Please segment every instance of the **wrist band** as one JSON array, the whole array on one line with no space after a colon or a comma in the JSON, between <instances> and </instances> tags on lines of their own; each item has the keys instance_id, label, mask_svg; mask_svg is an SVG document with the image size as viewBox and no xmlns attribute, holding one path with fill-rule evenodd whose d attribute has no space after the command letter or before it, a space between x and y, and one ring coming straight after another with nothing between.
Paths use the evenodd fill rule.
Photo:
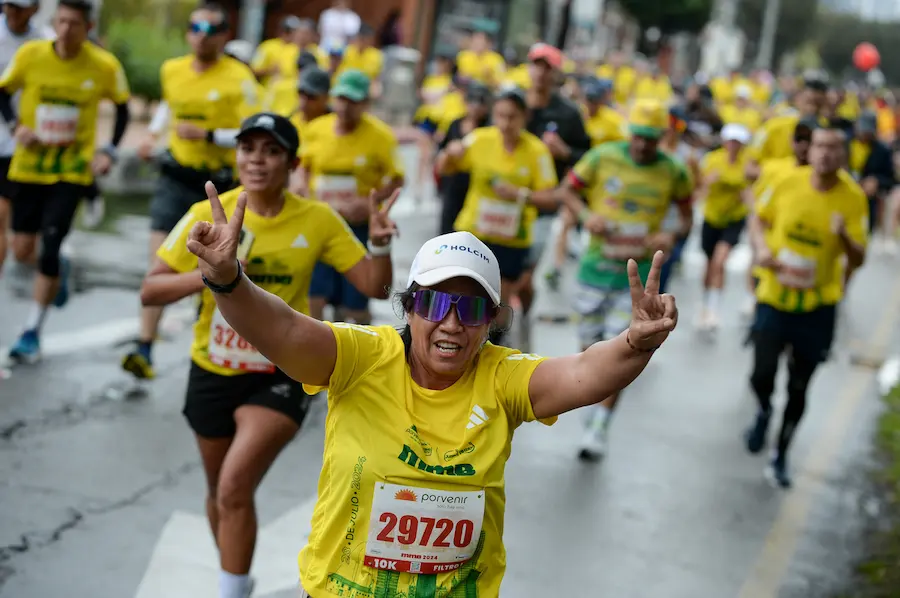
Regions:
<instances>
[{"instance_id":1,"label":"wrist band","mask_svg":"<svg viewBox=\"0 0 900 598\"><path fill-rule=\"evenodd\" d=\"M389 241L386 245L382 246L375 246L370 239L367 243L367 247L369 254L375 257L383 257L391 255L391 242Z\"/></svg>"},{"instance_id":2,"label":"wrist band","mask_svg":"<svg viewBox=\"0 0 900 598\"><path fill-rule=\"evenodd\" d=\"M630 330L626 334L626 342L631 349L636 352L641 353L654 353L659 347L659 346L647 349L642 349L635 346L630 339Z\"/></svg>"},{"instance_id":3,"label":"wrist band","mask_svg":"<svg viewBox=\"0 0 900 598\"><path fill-rule=\"evenodd\" d=\"M521 187L518 191L518 195L517 199L519 203L523 204L527 203L530 199L532 194L531 190L525 187Z\"/></svg>"},{"instance_id":4,"label":"wrist band","mask_svg":"<svg viewBox=\"0 0 900 598\"><path fill-rule=\"evenodd\" d=\"M239 284L243 277L243 269L240 261L237 261L238 265L238 272L236 278L230 283L226 285L219 285L211 282L204 276L202 276L202 280L205 286L212 292L218 294L230 294Z\"/></svg>"}]
</instances>

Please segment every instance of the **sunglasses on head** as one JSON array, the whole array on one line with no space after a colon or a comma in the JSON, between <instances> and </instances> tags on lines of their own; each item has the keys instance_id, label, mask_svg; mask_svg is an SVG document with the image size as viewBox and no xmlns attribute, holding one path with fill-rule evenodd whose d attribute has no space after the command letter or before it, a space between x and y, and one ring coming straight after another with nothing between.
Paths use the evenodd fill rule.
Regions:
<instances>
[{"instance_id":1,"label":"sunglasses on head","mask_svg":"<svg viewBox=\"0 0 900 598\"><path fill-rule=\"evenodd\" d=\"M202 34L210 36L226 32L228 28L227 23L223 22L216 24L214 24L208 21L192 21L189 25L189 31L194 34Z\"/></svg>"},{"instance_id":2,"label":"sunglasses on head","mask_svg":"<svg viewBox=\"0 0 900 598\"><path fill-rule=\"evenodd\" d=\"M484 297L451 294L432 290L418 290L413 295L414 300L413 311L419 316L431 322L440 323L449 313L451 309L455 304L459 321L465 326L479 326L487 324L492 320L496 312L496 308Z\"/></svg>"}]
</instances>

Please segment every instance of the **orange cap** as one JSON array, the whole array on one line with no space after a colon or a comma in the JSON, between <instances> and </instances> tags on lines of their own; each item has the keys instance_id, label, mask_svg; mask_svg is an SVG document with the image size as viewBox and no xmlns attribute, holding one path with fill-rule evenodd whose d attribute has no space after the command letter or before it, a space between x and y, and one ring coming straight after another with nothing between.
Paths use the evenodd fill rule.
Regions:
<instances>
[{"instance_id":1,"label":"orange cap","mask_svg":"<svg viewBox=\"0 0 900 598\"><path fill-rule=\"evenodd\" d=\"M528 56L528 62L535 62L541 60L546 61L553 69L560 69L564 61L563 53L557 48L542 42L533 45L529 51Z\"/></svg>"}]
</instances>

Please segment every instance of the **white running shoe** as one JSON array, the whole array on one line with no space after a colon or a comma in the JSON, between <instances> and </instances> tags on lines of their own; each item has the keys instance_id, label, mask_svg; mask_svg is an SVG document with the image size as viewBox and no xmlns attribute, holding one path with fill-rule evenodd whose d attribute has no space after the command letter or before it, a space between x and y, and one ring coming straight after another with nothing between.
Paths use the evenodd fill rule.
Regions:
<instances>
[{"instance_id":1,"label":"white running shoe","mask_svg":"<svg viewBox=\"0 0 900 598\"><path fill-rule=\"evenodd\" d=\"M579 459L586 461L596 461L601 459L605 456L607 447L607 427L605 424L605 418L600 418L596 412L588 423L580 444Z\"/></svg>"},{"instance_id":2,"label":"white running shoe","mask_svg":"<svg viewBox=\"0 0 900 598\"><path fill-rule=\"evenodd\" d=\"M105 215L105 199L101 196L99 196L86 201L85 200L82 215L82 223L88 230L93 230L99 227L103 222Z\"/></svg>"}]
</instances>

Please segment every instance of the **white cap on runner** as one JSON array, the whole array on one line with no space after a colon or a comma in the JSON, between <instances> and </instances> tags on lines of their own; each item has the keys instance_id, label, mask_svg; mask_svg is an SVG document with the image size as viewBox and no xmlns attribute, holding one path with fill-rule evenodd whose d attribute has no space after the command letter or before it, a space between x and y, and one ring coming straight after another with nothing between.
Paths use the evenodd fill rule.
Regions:
<instances>
[{"instance_id":1,"label":"white cap on runner","mask_svg":"<svg viewBox=\"0 0 900 598\"><path fill-rule=\"evenodd\" d=\"M472 278L484 288L495 305L500 305L500 295L501 279L499 265L493 252L480 240L469 232L456 232L436 237L426 242L417 253L410 270L407 289L414 283L424 287L430 287L456 277Z\"/></svg>"}]
</instances>

